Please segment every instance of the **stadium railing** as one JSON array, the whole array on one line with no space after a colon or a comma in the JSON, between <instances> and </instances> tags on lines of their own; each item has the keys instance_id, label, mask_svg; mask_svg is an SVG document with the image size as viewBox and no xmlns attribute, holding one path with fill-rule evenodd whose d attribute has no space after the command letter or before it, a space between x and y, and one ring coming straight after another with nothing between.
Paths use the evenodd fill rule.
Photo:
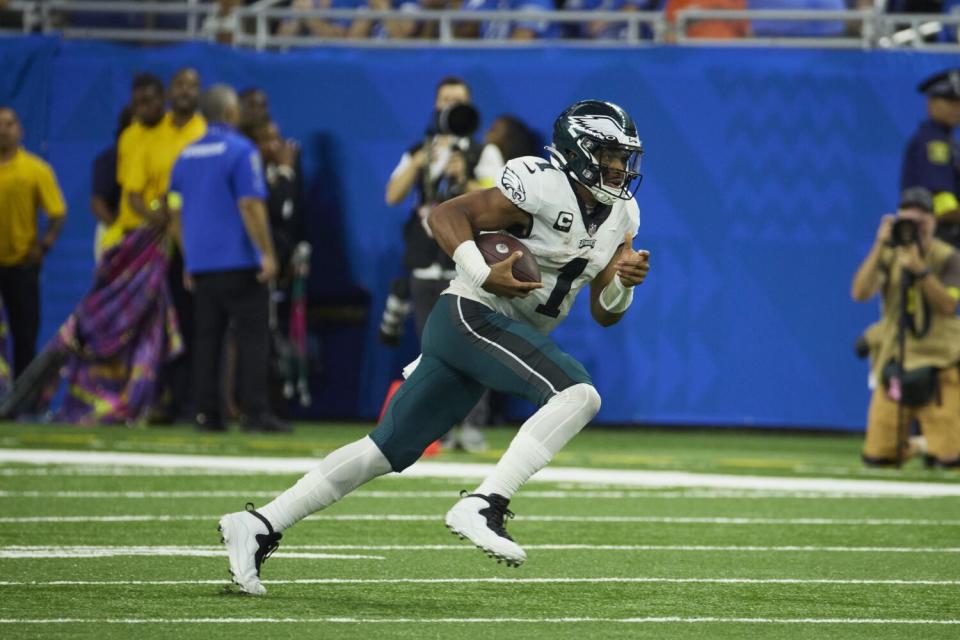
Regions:
<instances>
[{"instance_id":1,"label":"stadium railing","mask_svg":"<svg viewBox=\"0 0 960 640\"><path fill-rule=\"evenodd\" d=\"M8 4L7 12L21 13L21 28L16 32L29 33L59 34L66 38L152 42L174 42L196 40L212 40L214 36L205 34L202 30L202 25L206 17L216 12L217 5L194 0L184 0L180 2L132 2L44 0L14 0ZM140 17L166 16L173 18L183 18L183 25L176 28L95 27L70 25L67 16L76 15L92 15L105 15L123 14ZM11 30L2 31L9 34Z\"/></svg>"},{"instance_id":2,"label":"stadium railing","mask_svg":"<svg viewBox=\"0 0 960 640\"><path fill-rule=\"evenodd\" d=\"M960 51L957 35L960 14L887 14L874 9L851 11L790 10L730 10L686 9L678 12L676 24L669 24L663 12L571 11L490 11L426 10L417 12L359 9L322 9L302 10L276 6L283 0L261 0L251 6L236 8L230 34L233 45L263 50L315 46L412 47L437 46L476 47L527 47L550 46L560 42L565 46L600 47L613 45L639 46L670 43L682 46L778 46L841 49L911 48L932 51ZM60 34L65 38L155 42L173 42L191 40L216 40L217 31L202 28L204 21L218 10L217 4L190 0L175 2L128 2L44 0L12 0L6 11L20 14L22 27L14 32ZM279 23L292 18L315 18L329 20L368 20L434 23L438 34L436 39L370 39L324 38L316 35L286 36L273 33ZM533 22L550 25L596 22L622 26L622 37L587 39L553 37L528 41L458 38L456 24L486 22ZM690 27L702 21L756 21L844 23L844 32L835 36L776 36L750 35L741 38L721 39L691 37ZM133 28L74 26L66 16L119 13L137 16L175 16L182 19L178 28Z\"/></svg>"}]
</instances>

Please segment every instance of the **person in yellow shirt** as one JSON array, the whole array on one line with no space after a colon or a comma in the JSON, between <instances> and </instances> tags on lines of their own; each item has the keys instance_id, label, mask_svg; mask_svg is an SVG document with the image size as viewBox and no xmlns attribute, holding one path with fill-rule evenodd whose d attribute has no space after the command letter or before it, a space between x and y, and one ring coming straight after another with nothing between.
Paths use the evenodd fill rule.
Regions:
<instances>
[{"instance_id":1,"label":"person in yellow shirt","mask_svg":"<svg viewBox=\"0 0 960 640\"><path fill-rule=\"evenodd\" d=\"M160 201L169 188L170 176L177 158L182 150L206 134L206 120L198 113L200 90L200 76L194 69L186 68L174 73L168 89L170 110L153 129L143 136L139 150L126 168L125 183L129 207L147 224L161 228L166 227L165 207L160 208ZM193 298L183 287L183 260L178 248L172 243L169 249L168 282L183 337L183 352L180 357L167 365L160 376L165 388L164 400L154 413L153 421L162 423L193 416L190 402L192 379L190 351L193 331Z\"/></svg>"},{"instance_id":2,"label":"person in yellow shirt","mask_svg":"<svg viewBox=\"0 0 960 640\"><path fill-rule=\"evenodd\" d=\"M53 247L65 220L66 208L62 194L53 171L45 161L21 147L23 132L17 115L12 108L0 107L0 294L7 312L10 334L13 341L13 363L15 376L19 376L34 357L40 320L39 270L45 255ZM45 211L49 221L44 234L39 234L38 223L39 208Z\"/></svg>"},{"instance_id":3,"label":"person in yellow shirt","mask_svg":"<svg viewBox=\"0 0 960 640\"><path fill-rule=\"evenodd\" d=\"M117 245L128 232L143 225L144 221L130 206L128 196L129 191L126 185L130 166L144 144L144 139L148 133L157 127L165 115L164 86L159 77L149 73L141 73L134 77L131 95L131 106L134 116L134 122L122 132L117 144L117 182L121 187L121 196L116 218L100 235L96 248L97 256Z\"/></svg>"},{"instance_id":4,"label":"person in yellow shirt","mask_svg":"<svg viewBox=\"0 0 960 640\"><path fill-rule=\"evenodd\" d=\"M144 135L138 148L126 169L124 186L127 190L128 204L138 216L149 224L162 227L167 223L159 206L160 197L168 190L170 175L177 157L186 146L204 136L206 132L206 122L198 112L200 85L200 76L194 69L187 68L179 71L172 78L169 89L171 110L165 114L157 126Z\"/></svg>"}]
</instances>

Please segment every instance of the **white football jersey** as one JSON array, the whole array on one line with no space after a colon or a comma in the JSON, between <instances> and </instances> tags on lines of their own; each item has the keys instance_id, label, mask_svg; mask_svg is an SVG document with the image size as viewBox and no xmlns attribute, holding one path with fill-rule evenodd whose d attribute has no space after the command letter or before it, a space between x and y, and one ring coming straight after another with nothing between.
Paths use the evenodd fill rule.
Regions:
<instances>
[{"instance_id":1,"label":"white football jersey","mask_svg":"<svg viewBox=\"0 0 960 640\"><path fill-rule=\"evenodd\" d=\"M543 286L524 298L509 299L496 296L471 284L458 266L458 274L445 292L477 301L510 318L528 323L543 333L548 333L567 316L577 294L607 266L623 242L627 230L634 236L639 228L639 210L635 200L618 200L610 207L598 205L593 215L587 215L565 173L545 159L529 156L509 160L497 180L497 186L508 199L531 216L530 235L521 238L532 253L540 269Z\"/></svg>"}]
</instances>

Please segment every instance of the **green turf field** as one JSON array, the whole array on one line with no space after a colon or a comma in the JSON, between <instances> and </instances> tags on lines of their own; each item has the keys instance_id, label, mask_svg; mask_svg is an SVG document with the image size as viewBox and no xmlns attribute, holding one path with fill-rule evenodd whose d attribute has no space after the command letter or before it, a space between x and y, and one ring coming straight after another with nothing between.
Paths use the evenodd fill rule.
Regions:
<instances>
[{"instance_id":1,"label":"green turf field","mask_svg":"<svg viewBox=\"0 0 960 640\"><path fill-rule=\"evenodd\" d=\"M802 482L813 479L929 483L960 490L960 473L924 471L916 462L901 471L865 471L858 465L859 438L848 436L819 437L718 432L590 431L580 434L553 466L758 476L750 486L641 486L605 482L530 482L510 506L517 516L507 527L530 556L524 567L509 570L445 531L442 517L462 488L474 488L476 480L437 477L377 479L334 507L293 527L262 571L269 593L261 598L238 595L230 587L216 525L219 516L250 501L261 505L296 480L301 473L262 473L148 465L22 464L8 451L51 450L292 458L315 457L365 433L362 426L301 426L292 437L201 436L184 429L87 429L0 424L0 448L8 450L0 471L0 633L2 638L484 638L960 638L960 498L906 490L899 496L865 490L809 491ZM499 428L490 433L492 450L484 455L443 454L429 463L491 463L514 432ZM769 490L774 478L799 480L796 488Z\"/></svg>"}]
</instances>

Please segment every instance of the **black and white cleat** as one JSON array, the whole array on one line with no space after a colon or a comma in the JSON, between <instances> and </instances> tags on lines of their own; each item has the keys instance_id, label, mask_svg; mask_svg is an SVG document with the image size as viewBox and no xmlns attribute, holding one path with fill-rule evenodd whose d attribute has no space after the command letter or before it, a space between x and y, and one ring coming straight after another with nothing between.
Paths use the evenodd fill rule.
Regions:
<instances>
[{"instance_id":1,"label":"black and white cleat","mask_svg":"<svg viewBox=\"0 0 960 640\"><path fill-rule=\"evenodd\" d=\"M445 519L447 528L461 539L467 539L491 557L512 567L519 567L527 558L525 552L512 538L505 529L505 519L515 517L507 508L510 500L498 494L485 495L462 492L461 498L448 512Z\"/></svg>"}]
</instances>

